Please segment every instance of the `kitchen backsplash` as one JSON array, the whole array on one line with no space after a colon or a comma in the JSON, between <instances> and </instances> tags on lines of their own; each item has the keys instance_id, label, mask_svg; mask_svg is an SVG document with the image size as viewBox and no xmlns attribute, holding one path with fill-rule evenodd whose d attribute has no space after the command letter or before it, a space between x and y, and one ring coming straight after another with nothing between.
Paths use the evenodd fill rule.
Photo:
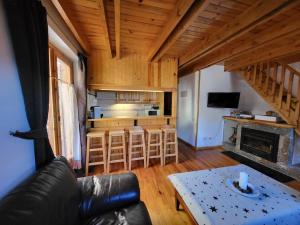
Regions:
<instances>
[{"instance_id":1,"label":"kitchen backsplash","mask_svg":"<svg viewBox=\"0 0 300 225\"><path fill-rule=\"evenodd\" d=\"M117 103L117 101L112 99L98 99L98 98L94 96L89 94L87 104L88 102L88 109L89 111L91 106L100 106L102 107L103 115L104 118L115 117L129 117L142 116L146 116L145 110L148 110L152 108L152 104L127 104L129 103L123 104Z\"/></svg>"}]
</instances>

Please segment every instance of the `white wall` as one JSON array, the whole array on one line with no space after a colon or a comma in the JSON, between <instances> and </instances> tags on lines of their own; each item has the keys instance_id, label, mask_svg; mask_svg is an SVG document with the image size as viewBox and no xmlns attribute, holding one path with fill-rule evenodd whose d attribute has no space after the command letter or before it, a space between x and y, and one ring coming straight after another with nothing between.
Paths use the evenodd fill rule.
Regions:
<instances>
[{"instance_id":1,"label":"white wall","mask_svg":"<svg viewBox=\"0 0 300 225\"><path fill-rule=\"evenodd\" d=\"M27 121L23 99L15 63L13 57L11 47L7 35L7 30L5 26L2 6L0 3L0 82L0 103L1 107L0 114L0 141L1 145L0 150L0 198L2 198L5 194L35 171L35 166L33 145L32 141L19 139L9 135L9 132L15 130L25 131L29 129Z\"/></svg>"},{"instance_id":2,"label":"white wall","mask_svg":"<svg viewBox=\"0 0 300 225\"><path fill-rule=\"evenodd\" d=\"M196 140L197 124L196 126L197 121L198 99L199 77L199 72L198 72L179 78L178 92L177 125L178 137L192 145L195 146Z\"/></svg>"},{"instance_id":3,"label":"white wall","mask_svg":"<svg viewBox=\"0 0 300 225\"><path fill-rule=\"evenodd\" d=\"M239 107L240 110L244 110L249 111L255 114L263 114L267 111L271 109L263 99L237 74L230 73L228 72L224 72L224 67L219 65L215 65L202 70L200 76L200 89L199 112L198 124L197 147L202 147L215 146L222 145L223 135L223 116L230 115L231 109L207 108L207 96L208 92L232 92L236 91L241 92Z\"/></svg>"}]
</instances>

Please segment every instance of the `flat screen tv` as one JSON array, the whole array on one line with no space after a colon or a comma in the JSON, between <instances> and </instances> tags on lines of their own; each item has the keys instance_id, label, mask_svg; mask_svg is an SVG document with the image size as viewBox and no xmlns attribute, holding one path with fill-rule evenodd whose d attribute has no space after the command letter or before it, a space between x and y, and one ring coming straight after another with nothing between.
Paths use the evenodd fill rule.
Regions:
<instances>
[{"instance_id":1,"label":"flat screen tv","mask_svg":"<svg viewBox=\"0 0 300 225\"><path fill-rule=\"evenodd\" d=\"M208 95L207 107L216 108L238 108L239 103L240 93L238 92L209 92Z\"/></svg>"}]
</instances>

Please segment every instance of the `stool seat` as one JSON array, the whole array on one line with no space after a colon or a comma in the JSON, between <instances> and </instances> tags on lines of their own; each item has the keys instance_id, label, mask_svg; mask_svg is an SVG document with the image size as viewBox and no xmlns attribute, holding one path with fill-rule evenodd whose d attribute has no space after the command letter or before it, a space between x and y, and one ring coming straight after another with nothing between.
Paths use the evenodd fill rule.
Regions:
<instances>
[{"instance_id":1,"label":"stool seat","mask_svg":"<svg viewBox=\"0 0 300 225\"><path fill-rule=\"evenodd\" d=\"M125 134L125 131L123 130L110 130L109 133L109 135L120 135Z\"/></svg>"},{"instance_id":2,"label":"stool seat","mask_svg":"<svg viewBox=\"0 0 300 225\"><path fill-rule=\"evenodd\" d=\"M146 129L146 132L151 133L161 133L161 129Z\"/></svg>"},{"instance_id":3,"label":"stool seat","mask_svg":"<svg viewBox=\"0 0 300 225\"><path fill-rule=\"evenodd\" d=\"M87 137L96 137L105 135L105 132L103 131L93 131L88 133L87 132Z\"/></svg>"}]
</instances>

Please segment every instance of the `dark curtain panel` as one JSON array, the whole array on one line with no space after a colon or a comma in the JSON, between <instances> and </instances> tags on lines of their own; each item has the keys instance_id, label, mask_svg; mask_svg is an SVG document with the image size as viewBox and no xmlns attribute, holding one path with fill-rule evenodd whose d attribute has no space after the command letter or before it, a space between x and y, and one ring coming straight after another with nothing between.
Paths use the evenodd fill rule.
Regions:
<instances>
[{"instance_id":1,"label":"dark curtain panel","mask_svg":"<svg viewBox=\"0 0 300 225\"><path fill-rule=\"evenodd\" d=\"M54 158L53 152L48 140L46 127L48 114L49 92L49 76L48 41L48 28L46 11L39 1L35 0L4 0L3 3L9 29L16 62L22 89L26 110L27 117L31 130L26 132L17 131L11 134L22 139L34 139L35 159L37 169L45 165Z\"/></svg>"},{"instance_id":2,"label":"dark curtain panel","mask_svg":"<svg viewBox=\"0 0 300 225\"><path fill-rule=\"evenodd\" d=\"M85 164L86 142L86 121L87 89L87 77L86 73L87 63L87 59L83 54L79 53L78 56L79 65L80 69L80 73L76 74L74 78L74 84L78 107L78 116L80 133L81 151L81 160L82 168L85 168Z\"/></svg>"}]
</instances>

